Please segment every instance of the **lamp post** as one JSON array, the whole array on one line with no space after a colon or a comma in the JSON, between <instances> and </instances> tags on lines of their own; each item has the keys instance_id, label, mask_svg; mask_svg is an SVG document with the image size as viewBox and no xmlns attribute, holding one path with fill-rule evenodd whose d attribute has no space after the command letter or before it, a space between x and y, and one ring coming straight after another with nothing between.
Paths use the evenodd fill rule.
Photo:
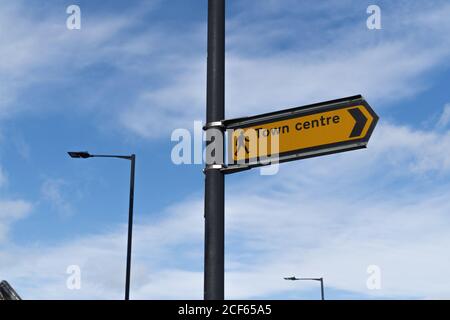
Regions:
<instances>
[{"instance_id":1,"label":"lamp post","mask_svg":"<svg viewBox=\"0 0 450 320\"><path fill-rule=\"evenodd\" d=\"M321 299L324 300L324 292L323 277L319 278L297 278L294 276L290 277L286 277L283 279L287 280L294 281L303 281L301 280L308 281L320 281L321 287Z\"/></svg>"},{"instance_id":2,"label":"lamp post","mask_svg":"<svg viewBox=\"0 0 450 320\"><path fill-rule=\"evenodd\" d=\"M130 284L131 262L132 236L133 213L134 197L135 166L135 161L136 157L135 154L129 155L92 155L87 152L68 152L69 156L73 158L85 159L97 157L98 158L116 158L130 160L131 162L130 186L129 205L128 229L127 252L126 270L125 293L125 300L129 300Z\"/></svg>"}]
</instances>

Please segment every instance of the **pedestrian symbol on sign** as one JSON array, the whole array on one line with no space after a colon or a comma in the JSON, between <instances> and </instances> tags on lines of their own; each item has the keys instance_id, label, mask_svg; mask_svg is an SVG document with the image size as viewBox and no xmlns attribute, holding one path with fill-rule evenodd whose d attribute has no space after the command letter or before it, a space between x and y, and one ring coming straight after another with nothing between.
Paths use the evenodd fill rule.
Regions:
<instances>
[{"instance_id":1,"label":"pedestrian symbol on sign","mask_svg":"<svg viewBox=\"0 0 450 320\"><path fill-rule=\"evenodd\" d=\"M243 130L241 130L239 135L235 140L235 155L236 157L238 153L241 148L244 148L247 155L249 152L247 142L249 142L249 137L246 137Z\"/></svg>"}]
</instances>

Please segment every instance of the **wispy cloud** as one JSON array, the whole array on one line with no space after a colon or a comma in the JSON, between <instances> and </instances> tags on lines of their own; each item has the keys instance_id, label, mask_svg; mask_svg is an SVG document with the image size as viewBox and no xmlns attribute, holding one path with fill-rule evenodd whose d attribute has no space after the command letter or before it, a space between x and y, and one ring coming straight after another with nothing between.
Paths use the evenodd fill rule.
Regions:
<instances>
[{"instance_id":1,"label":"wispy cloud","mask_svg":"<svg viewBox=\"0 0 450 320\"><path fill-rule=\"evenodd\" d=\"M11 225L18 220L22 219L28 215L31 212L32 206L30 203L23 200L0 200L0 244L7 240L7 236Z\"/></svg>"},{"instance_id":2,"label":"wispy cloud","mask_svg":"<svg viewBox=\"0 0 450 320\"><path fill-rule=\"evenodd\" d=\"M440 276L450 268L446 253L450 244L448 211L450 156L450 134L442 124L447 123L445 110L436 130L424 131L419 128L381 120L367 150L285 164L275 177L262 177L250 172L241 174L246 179L229 181L226 214L227 254L226 293L228 298L257 298L296 292L305 293L303 287L288 286L282 277L288 275L324 276L328 287L368 295L388 297L448 297L448 282ZM365 11L361 10L361 21L333 29L340 16L318 20L325 35L323 40L287 27L295 21L290 17L283 23L277 15L287 7L276 1L266 1L265 21L250 29L245 15L255 16L261 6L250 2L241 2L251 13L244 11L230 20L227 69L227 117L258 113L282 107L361 93L381 109L397 99L415 96L434 81L427 77L429 71L447 67L450 46L448 40L450 6L444 2L435 2L419 9L400 5L382 17L397 32L370 34L365 29ZM18 26L10 34L0 27L0 34L12 47L1 46L0 51L12 63L0 62L0 82L5 94L0 101L0 115L8 116L22 107L13 103L35 80L76 83L80 74L91 72L85 79L95 82L95 67L102 63L110 72L102 86L93 86L97 94L76 102L100 110L103 96L111 98L100 117L111 117L132 132L150 139L166 137L171 128L190 124L195 119L203 119L205 99L205 25L188 26L181 37L166 30L143 30L131 36L128 29L136 26L135 19L116 17L95 20L79 34L69 32L55 19L20 19L22 7L10 5L0 18L1 24ZM24 298L122 298L123 288L126 226L119 226L114 231L80 237L53 245L7 245L0 249L0 273L13 284ZM203 234L203 202L199 197L182 201L137 224L135 230L133 260L133 298L202 298ZM15 222L29 214L33 205L25 201L0 201L0 238L4 239ZM49 179L42 184L41 195L60 212L72 212L65 195L65 180ZM382 271L382 291L371 291L366 288L367 265L378 264ZM65 286L67 265L80 265L82 273L82 289L71 291ZM110 97L127 87L127 106L118 107L121 102ZM349 2L340 2L338 12L346 14ZM275 25L284 32L273 32ZM319 12L328 6L318 5ZM316 41L307 45L305 39Z\"/></svg>"},{"instance_id":3,"label":"wispy cloud","mask_svg":"<svg viewBox=\"0 0 450 320\"><path fill-rule=\"evenodd\" d=\"M383 20L390 26L380 31L368 31L365 26L366 12L346 9L354 7L349 1L340 3L330 15L328 5L309 6L304 9L313 14L302 14L303 20L285 10L291 6L280 6L266 0L263 6L241 5L245 8L228 20L227 65L227 117L234 117L270 111L279 108L361 93L380 106L405 97L413 96L427 88L433 81L425 76L437 67L448 67L446 63L450 54L450 44L446 36L450 27L447 17L450 11L450 6L444 2L438 1L419 10L413 6L383 6ZM17 94L27 92L39 83L46 82L70 87L75 84L81 93L57 108L76 107L87 112L97 111L96 117L119 123L136 134L152 139L166 137L173 128L190 126L192 120L204 119L206 68L206 25L193 23L187 26L183 34L159 27L151 28L145 27L139 28L139 17L147 11L155 9L153 5L143 6L124 15L115 16L97 13L88 16L81 31L68 31L59 16L48 12L45 19L39 19L24 9L24 3L3 4L1 24L6 45L0 47L3 59L0 65L3 75L0 79L4 93L0 102L0 115L5 117L25 109L34 112L39 110L18 98ZM306 32L313 29L322 30L323 39ZM101 81L96 81L95 68L102 69ZM89 75L82 85L78 80L81 75ZM85 94L95 84L95 94ZM113 102L105 103L107 97L114 97ZM117 86L127 89L118 92ZM16 25L11 31L9 25ZM257 19L262 14L265 19ZM324 16L328 18L312 19Z\"/></svg>"},{"instance_id":4,"label":"wispy cloud","mask_svg":"<svg viewBox=\"0 0 450 320\"><path fill-rule=\"evenodd\" d=\"M273 110L277 108L299 105L361 93L379 108L408 97L414 96L430 86L433 80L427 77L427 73L439 67L449 67L446 63L450 54L450 44L446 35L450 29L450 24L445 18L450 11L450 6L442 2L435 6L427 6L421 10L383 7L383 16L391 31L369 31L365 26L365 11L360 11L359 20L347 19L355 22L336 27L336 21L339 17L340 11L334 15L326 15L329 19L317 19L313 26L301 27L311 21L292 21L293 17L288 15L284 20L271 15L264 22L247 19L254 12L244 13L229 19L226 90L227 117L245 116ZM183 52L179 52L179 60L186 63L179 64L173 77L162 87L148 89L141 93L135 105L121 114L121 121L128 128L140 135L150 138L159 138L178 126L188 127L194 119L203 119L205 104L205 60L197 57L183 56ZM314 26L323 31L324 39L302 34L304 30L313 30ZM279 33L272 31L282 29Z\"/></svg>"},{"instance_id":5,"label":"wispy cloud","mask_svg":"<svg viewBox=\"0 0 450 320\"><path fill-rule=\"evenodd\" d=\"M449 132L427 132L405 126L385 124L376 129L368 150L359 151L295 163L284 164L278 175L269 177L248 174L244 180L235 180L228 185L226 216L226 278L227 298L260 298L306 292L311 286L288 286L282 277L288 275L325 276L327 287L367 296L429 298L444 298L448 296L448 284L441 276L450 266L446 253L450 240L448 235L449 186L445 179L449 176L448 154L436 149L448 149ZM13 281L24 296L30 298L121 298L123 287L126 226L121 226L117 231L82 237L51 247L38 248L23 246L3 250L0 271ZM194 198L182 201L136 225L133 256L133 298L177 298L198 299L202 298L203 236L203 200ZM78 264L82 271L82 290L70 290L65 287L67 265ZM373 291L366 288L367 266L377 264L382 270L382 290ZM435 184L441 175L443 183ZM434 140L442 145L432 146ZM428 159L430 155L434 158L431 164Z\"/></svg>"},{"instance_id":6,"label":"wispy cloud","mask_svg":"<svg viewBox=\"0 0 450 320\"><path fill-rule=\"evenodd\" d=\"M7 176L5 172L2 167L1 165L0 168L0 188L4 186L7 182L8 181Z\"/></svg>"},{"instance_id":7,"label":"wispy cloud","mask_svg":"<svg viewBox=\"0 0 450 320\"><path fill-rule=\"evenodd\" d=\"M440 128L445 128L450 122L450 103L446 104L437 124L437 127Z\"/></svg>"},{"instance_id":8,"label":"wispy cloud","mask_svg":"<svg viewBox=\"0 0 450 320\"><path fill-rule=\"evenodd\" d=\"M64 194L64 188L68 185L65 181L61 179L46 179L41 187L41 192L43 199L49 202L55 211L59 214L63 216L70 216L73 212L73 208L71 204Z\"/></svg>"},{"instance_id":9,"label":"wispy cloud","mask_svg":"<svg viewBox=\"0 0 450 320\"><path fill-rule=\"evenodd\" d=\"M44 112L48 106L28 106L25 100L20 98L24 92L30 93L35 88L47 84L73 86L77 81L79 75L88 67L92 68L101 63L109 63L119 69L133 68L133 61L132 57L137 57L142 50L150 51L136 44L136 37L128 41L126 36L130 27L135 26L135 21L139 15L143 15L153 8L153 1L133 9L128 10L127 15L111 15L101 12L97 12L83 16L84 22L81 30L67 30L65 22L65 7L47 7L41 10L28 4L24 1L4 2L0 5L0 36L3 40L0 50L1 59L0 64L1 75L0 80L0 119L11 116L25 110L32 112ZM150 34L147 43L152 43ZM45 90L41 90L41 94L45 94Z\"/></svg>"},{"instance_id":10,"label":"wispy cloud","mask_svg":"<svg viewBox=\"0 0 450 320\"><path fill-rule=\"evenodd\" d=\"M120 299L123 295L123 280L125 276L124 262L126 250L126 227L122 226L113 232L82 237L50 247L17 247L10 246L0 251L1 260L0 269L2 275L15 285L24 298L46 299L50 298L101 299ZM152 220L135 226L134 239L132 285L134 298L172 298L176 296L184 296L190 298L201 298L201 271L186 269L184 263L188 261L202 260L201 254L196 255L202 239L202 218L201 211L202 205L200 201L187 201L179 205L166 209L164 213L165 217L158 220ZM68 265L78 265L81 269L81 290L69 290L66 286L66 270ZM174 259L174 253L178 258Z\"/></svg>"}]
</instances>

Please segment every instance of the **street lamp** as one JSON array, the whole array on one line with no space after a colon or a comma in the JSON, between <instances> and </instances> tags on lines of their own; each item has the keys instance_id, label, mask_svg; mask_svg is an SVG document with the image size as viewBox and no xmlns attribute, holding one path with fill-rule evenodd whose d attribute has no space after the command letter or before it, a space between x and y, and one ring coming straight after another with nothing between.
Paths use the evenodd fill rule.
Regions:
<instances>
[{"instance_id":1,"label":"street lamp","mask_svg":"<svg viewBox=\"0 0 450 320\"><path fill-rule=\"evenodd\" d=\"M73 158L85 159L90 158L98 157L107 158L116 158L130 160L131 162L130 188L129 205L128 233L127 248L126 276L125 287L125 300L129 300L130 283L131 261L132 235L133 214L134 192L135 168L135 162L136 156L133 154L129 156L121 155L92 155L87 152L68 152L69 156Z\"/></svg>"},{"instance_id":2,"label":"street lamp","mask_svg":"<svg viewBox=\"0 0 450 320\"><path fill-rule=\"evenodd\" d=\"M323 278L297 278L294 276L290 277L286 277L284 278L285 280L298 281L304 280L309 281L307 280L314 281L320 281L321 287L321 299L324 300L324 291Z\"/></svg>"}]
</instances>

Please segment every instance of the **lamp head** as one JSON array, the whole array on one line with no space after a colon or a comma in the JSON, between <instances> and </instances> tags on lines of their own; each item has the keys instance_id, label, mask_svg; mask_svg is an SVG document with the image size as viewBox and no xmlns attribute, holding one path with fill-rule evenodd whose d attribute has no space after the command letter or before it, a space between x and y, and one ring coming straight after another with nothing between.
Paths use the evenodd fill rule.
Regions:
<instances>
[{"instance_id":1,"label":"lamp head","mask_svg":"<svg viewBox=\"0 0 450 320\"><path fill-rule=\"evenodd\" d=\"M73 158L82 158L84 159L92 157L88 152L68 152L69 156Z\"/></svg>"}]
</instances>

